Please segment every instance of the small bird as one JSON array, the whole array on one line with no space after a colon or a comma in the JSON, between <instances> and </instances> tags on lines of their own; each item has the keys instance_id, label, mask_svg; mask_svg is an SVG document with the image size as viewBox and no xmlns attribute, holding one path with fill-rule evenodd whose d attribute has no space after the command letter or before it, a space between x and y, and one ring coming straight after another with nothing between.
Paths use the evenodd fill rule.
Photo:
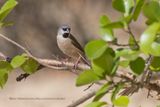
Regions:
<instances>
[{"instance_id":1,"label":"small bird","mask_svg":"<svg viewBox=\"0 0 160 107\"><path fill-rule=\"evenodd\" d=\"M71 33L71 28L69 26L65 25L61 26L58 30L57 38L57 42L58 46L63 53L68 56L75 61L76 61L76 65L77 64L80 62L78 61L82 61L88 65L90 65L87 59L86 59L84 51L82 47L79 43Z\"/></svg>"}]
</instances>

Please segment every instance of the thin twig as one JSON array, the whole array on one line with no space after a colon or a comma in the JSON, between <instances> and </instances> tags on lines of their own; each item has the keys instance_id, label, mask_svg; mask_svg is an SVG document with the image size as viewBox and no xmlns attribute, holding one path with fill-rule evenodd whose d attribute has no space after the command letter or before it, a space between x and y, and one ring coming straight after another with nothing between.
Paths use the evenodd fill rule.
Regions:
<instances>
[{"instance_id":1,"label":"thin twig","mask_svg":"<svg viewBox=\"0 0 160 107\"><path fill-rule=\"evenodd\" d=\"M93 97L96 93L98 91L94 91L90 93L89 93L81 98L77 100L71 104L66 107L76 107L81 104Z\"/></svg>"},{"instance_id":2,"label":"thin twig","mask_svg":"<svg viewBox=\"0 0 160 107\"><path fill-rule=\"evenodd\" d=\"M30 56L32 56L28 50L21 45L7 37L1 34L0 33L0 37L1 37L11 43L23 50L24 52Z\"/></svg>"},{"instance_id":3,"label":"thin twig","mask_svg":"<svg viewBox=\"0 0 160 107\"><path fill-rule=\"evenodd\" d=\"M149 77L147 76L149 72L149 67L153 58L154 57L150 55L146 63L145 69L144 70L144 74L143 72L142 77L140 81L142 81L140 82L144 84L146 80L146 77Z\"/></svg>"},{"instance_id":4,"label":"thin twig","mask_svg":"<svg viewBox=\"0 0 160 107\"><path fill-rule=\"evenodd\" d=\"M88 87L83 90L85 91L91 88L94 84L95 83L91 83Z\"/></svg>"},{"instance_id":5,"label":"thin twig","mask_svg":"<svg viewBox=\"0 0 160 107\"><path fill-rule=\"evenodd\" d=\"M90 93L89 93L81 98L77 100L71 104L66 107L76 107L81 104L88 100L94 96L95 96L95 95L98 90L94 91ZM105 93L107 93L114 88L115 85L111 85L106 91Z\"/></svg>"},{"instance_id":6,"label":"thin twig","mask_svg":"<svg viewBox=\"0 0 160 107\"><path fill-rule=\"evenodd\" d=\"M28 56L34 59L41 64L47 67L54 69L59 69L61 67L52 66L45 64L44 64L40 62L39 61L36 57L35 57L24 47L16 42L5 36L1 34L0 33L0 37L1 37L9 42L23 50Z\"/></svg>"},{"instance_id":7,"label":"thin twig","mask_svg":"<svg viewBox=\"0 0 160 107\"><path fill-rule=\"evenodd\" d=\"M0 53L0 59L6 60L7 56L5 55L1 52Z\"/></svg>"},{"instance_id":8,"label":"thin twig","mask_svg":"<svg viewBox=\"0 0 160 107\"><path fill-rule=\"evenodd\" d=\"M131 45L129 44L122 44L116 43L113 45L120 46L124 46L122 47L126 46L127 46L127 47Z\"/></svg>"},{"instance_id":9,"label":"thin twig","mask_svg":"<svg viewBox=\"0 0 160 107\"><path fill-rule=\"evenodd\" d=\"M139 49L139 46L134 35L131 30L130 26L128 24L128 30L123 29L125 30L124 31L128 33L129 35L130 33L130 37L131 35L133 39L138 49Z\"/></svg>"},{"instance_id":10,"label":"thin twig","mask_svg":"<svg viewBox=\"0 0 160 107\"><path fill-rule=\"evenodd\" d=\"M44 59L38 58L38 61L41 63L47 64L51 66L57 66L62 67L63 66L62 70L63 69L66 70L66 69L73 68L75 64L74 63L74 62L61 61L52 59ZM76 69L81 70L86 70L91 68L87 65L82 63L79 63Z\"/></svg>"}]
</instances>

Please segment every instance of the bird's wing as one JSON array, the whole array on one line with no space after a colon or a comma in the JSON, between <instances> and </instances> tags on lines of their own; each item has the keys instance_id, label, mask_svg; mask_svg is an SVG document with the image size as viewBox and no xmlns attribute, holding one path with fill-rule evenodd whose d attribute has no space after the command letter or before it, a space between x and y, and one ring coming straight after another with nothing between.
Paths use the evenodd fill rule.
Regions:
<instances>
[{"instance_id":1,"label":"bird's wing","mask_svg":"<svg viewBox=\"0 0 160 107\"><path fill-rule=\"evenodd\" d=\"M74 46L78 49L84 54L84 51L82 47L74 37L74 35L73 37L71 33L69 37L71 39Z\"/></svg>"},{"instance_id":2,"label":"bird's wing","mask_svg":"<svg viewBox=\"0 0 160 107\"><path fill-rule=\"evenodd\" d=\"M80 53L79 53L81 57L83 62L90 66L90 64L87 59L85 55L84 50L82 47L74 37L74 35L73 37L71 33L69 37L71 39L74 46L82 52Z\"/></svg>"}]
</instances>

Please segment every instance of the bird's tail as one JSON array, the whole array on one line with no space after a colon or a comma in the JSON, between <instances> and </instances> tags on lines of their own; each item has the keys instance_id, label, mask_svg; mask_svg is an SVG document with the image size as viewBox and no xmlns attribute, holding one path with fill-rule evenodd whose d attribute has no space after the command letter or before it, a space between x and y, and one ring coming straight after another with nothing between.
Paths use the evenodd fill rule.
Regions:
<instances>
[{"instance_id":1,"label":"bird's tail","mask_svg":"<svg viewBox=\"0 0 160 107\"><path fill-rule=\"evenodd\" d=\"M91 64L87 58L83 55L83 57L80 53L81 58L83 62L84 63L88 65L89 66L91 66Z\"/></svg>"}]
</instances>

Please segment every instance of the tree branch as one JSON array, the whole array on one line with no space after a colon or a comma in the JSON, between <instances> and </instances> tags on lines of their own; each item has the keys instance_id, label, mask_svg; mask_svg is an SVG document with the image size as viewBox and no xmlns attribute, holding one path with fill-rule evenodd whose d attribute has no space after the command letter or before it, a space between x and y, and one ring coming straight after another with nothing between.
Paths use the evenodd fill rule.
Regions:
<instances>
[{"instance_id":1,"label":"tree branch","mask_svg":"<svg viewBox=\"0 0 160 107\"><path fill-rule=\"evenodd\" d=\"M9 42L23 50L28 56L34 59L41 64L46 67L54 69L63 69L61 70L65 69L64 70L68 69L72 67L73 68L74 67L74 63L73 62L59 61L55 60L45 59L38 58L34 56L24 47L16 42L5 36L1 34L0 33L0 37L1 37ZM79 69L89 69L90 67L88 65L84 64L78 64L80 65L76 68ZM1 52L0 57L3 57L4 59L8 58L2 53Z\"/></svg>"},{"instance_id":2,"label":"tree branch","mask_svg":"<svg viewBox=\"0 0 160 107\"><path fill-rule=\"evenodd\" d=\"M94 91L90 93L89 93L81 98L77 100L71 104L66 107L76 107L81 104L88 100L94 96L95 96L95 95L98 90ZM111 85L106 91L105 93L107 93L114 88L115 85Z\"/></svg>"},{"instance_id":3,"label":"tree branch","mask_svg":"<svg viewBox=\"0 0 160 107\"><path fill-rule=\"evenodd\" d=\"M128 33L133 39L135 43L137 48L139 49L139 46L134 35L131 30L130 26L128 24L128 29L126 31L124 28L124 31Z\"/></svg>"},{"instance_id":4,"label":"tree branch","mask_svg":"<svg viewBox=\"0 0 160 107\"><path fill-rule=\"evenodd\" d=\"M98 91L94 91L90 93L89 93L83 97L77 100L71 104L66 107L76 107L81 104L93 97L96 93Z\"/></svg>"},{"instance_id":5,"label":"tree branch","mask_svg":"<svg viewBox=\"0 0 160 107\"><path fill-rule=\"evenodd\" d=\"M154 57L150 55L146 63L146 68L145 66L144 73L143 72L142 77L140 81L142 81L140 82L144 84L146 81L146 77L149 77L147 76L149 73L149 67L153 58Z\"/></svg>"}]
</instances>

